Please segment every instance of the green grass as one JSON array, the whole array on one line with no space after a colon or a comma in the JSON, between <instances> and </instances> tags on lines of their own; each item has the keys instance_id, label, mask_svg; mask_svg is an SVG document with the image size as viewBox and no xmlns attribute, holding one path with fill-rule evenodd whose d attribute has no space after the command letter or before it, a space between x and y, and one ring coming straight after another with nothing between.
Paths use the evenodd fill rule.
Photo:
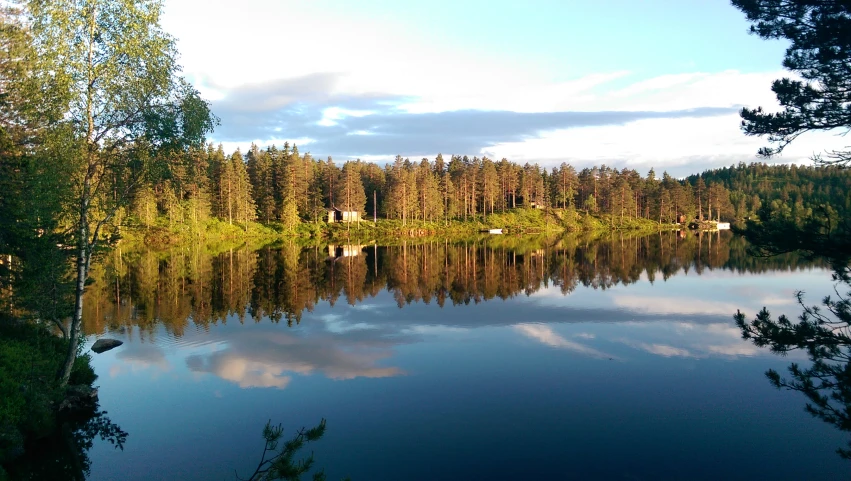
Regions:
<instances>
[{"instance_id":1,"label":"green grass","mask_svg":"<svg viewBox=\"0 0 851 481\"><path fill-rule=\"evenodd\" d=\"M218 252L247 245L257 247L280 242L296 240L300 243L370 243L395 244L401 239L467 239L479 235L483 230L501 228L505 234L526 234L597 233L619 231L656 231L670 227L651 220L587 213L573 209L517 209L472 217L467 220L439 220L435 221L387 219L367 220L351 224L304 221L291 230L276 222L263 225L255 222L245 224L233 224L216 219L211 219L193 228L186 224L169 224L165 218L160 218L150 227L134 226L122 228L122 244L129 248L162 250L192 244L204 246L207 251Z\"/></svg>"},{"instance_id":2,"label":"green grass","mask_svg":"<svg viewBox=\"0 0 851 481\"><path fill-rule=\"evenodd\" d=\"M284 235L282 226L277 223L265 225L254 222L246 224L231 223L212 218L194 227L187 224L176 224L170 225L161 217L156 223L150 226L133 225L121 227L121 243L126 246L136 248L143 247L157 250L189 244L224 244L232 246L239 246L248 241L254 244L259 243L269 243L279 239Z\"/></svg>"}]
</instances>

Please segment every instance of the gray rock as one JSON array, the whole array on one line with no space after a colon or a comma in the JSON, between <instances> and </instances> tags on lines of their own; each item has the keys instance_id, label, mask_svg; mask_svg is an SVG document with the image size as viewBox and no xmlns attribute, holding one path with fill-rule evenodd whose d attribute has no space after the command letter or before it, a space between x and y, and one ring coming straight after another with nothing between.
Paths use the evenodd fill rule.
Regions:
<instances>
[{"instance_id":1,"label":"gray rock","mask_svg":"<svg viewBox=\"0 0 851 481\"><path fill-rule=\"evenodd\" d=\"M59 405L59 411L88 411L96 408L98 400L98 389L84 385L72 385L67 388L65 397Z\"/></svg>"},{"instance_id":2,"label":"gray rock","mask_svg":"<svg viewBox=\"0 0 851 481\"><path fill-rule=\"evenodd\" d=\"M119 346L123 344L123 342L118 340L112 339L98 339L91 348L91 350L98 354L112 349Z\"/></svg>"}]
</instances>

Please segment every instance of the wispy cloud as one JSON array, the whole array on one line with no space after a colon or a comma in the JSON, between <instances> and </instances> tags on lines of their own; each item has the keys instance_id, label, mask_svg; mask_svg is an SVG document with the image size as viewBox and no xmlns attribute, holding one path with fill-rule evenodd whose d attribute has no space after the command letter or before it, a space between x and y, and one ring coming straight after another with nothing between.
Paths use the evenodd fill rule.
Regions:
<instances>
[{"instance_id":1,"label":"wispy cloud","mask_svg":"<svg viewBox=\"0 0 851 481\"><path fill-rule=\"evenodd\" d=\"M519 324L514 326L517 331L530 338L538 341L544 344L555 348L568 350L572 352L597 358L610 358L613 357L603 352L579 343L569 340L558 334L549 326L541 324Z\"/></svg>"},{"instance_id":2,"label":"wispy cloud","mask_svg":"<svg viewBox=\"0 0 851 481\"><path fill-rule=\"evenodd\" d=\"M714 301L704 300L691 297L656 296L615 295L612 300L616 306L637 311L670 315L677 314L685 315L712 314L727 316L731 316L736 312L737 306L733 302Z\"/></svg>"},{"instance_id":3,"label":"wispy cloud","mask_svg":"<svg viewBox=\"0 0 851 481\"><path fill-rule=\"evenodd\" d=\"M645 351L649 353L665 357L698 357L687 349L686 349L664 344L640 342L622 338L616 340L634 348Z\"/></svg>"}]
</instances>

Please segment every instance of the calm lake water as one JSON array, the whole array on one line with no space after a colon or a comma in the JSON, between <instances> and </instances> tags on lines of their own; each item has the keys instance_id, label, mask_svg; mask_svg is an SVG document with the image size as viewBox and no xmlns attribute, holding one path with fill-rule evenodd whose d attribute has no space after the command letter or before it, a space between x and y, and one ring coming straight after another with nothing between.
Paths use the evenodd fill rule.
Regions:
<instances>
[{"instance_id":1,"label":"calm lake water","mask_svg":"<svg viewBox=\"0 0 851 481\"><path fill-rule=\"evenodd\" d=\"M500 236L465 242L416 242L395 246L273 246L258 250L238 249L214 255L192 248L165 253L117 251L95 269L85 317L89 343L101 336L122 339L125 345L94 357L102 408L129 434L123 452L102 441L91 448L91 479L231 480L252 473L262 451L261 429L268 419L291 430L327 419L326 436L310 448L330 479L377 480L507 479L717 480L722 479L848 479L851 465L834 453L848 441L837 429L805 413L803 395L771 388L763 372L806 359L799 354L781 358L741 340L731 317L739 308L751 317L764 305L777 314L798 315L793 293L802 288L813 305L833 288L828 269L791 255L766 259L749 257L743 240L727 233L679 236L675 233L592 242L579 239L529 239Z\"/></svg>"}]
</instances>

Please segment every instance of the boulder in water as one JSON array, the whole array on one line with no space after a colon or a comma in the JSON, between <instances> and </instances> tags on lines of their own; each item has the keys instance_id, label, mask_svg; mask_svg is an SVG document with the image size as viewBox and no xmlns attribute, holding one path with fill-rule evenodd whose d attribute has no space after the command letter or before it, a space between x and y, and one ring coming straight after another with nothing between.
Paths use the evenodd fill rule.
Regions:
<instances>
[{"instance_id":1,"label":"boulder in water","mask_svg":"<svg viewBox=\"0 0 851 481\"><path fill-rule=\"evenodd\" d=\"M123 342L118 340L112 339L107 339L98 339L91 348L91 350L98 354L112 349L119 346L123 344Z\"/></svg>"}]
</instances>

